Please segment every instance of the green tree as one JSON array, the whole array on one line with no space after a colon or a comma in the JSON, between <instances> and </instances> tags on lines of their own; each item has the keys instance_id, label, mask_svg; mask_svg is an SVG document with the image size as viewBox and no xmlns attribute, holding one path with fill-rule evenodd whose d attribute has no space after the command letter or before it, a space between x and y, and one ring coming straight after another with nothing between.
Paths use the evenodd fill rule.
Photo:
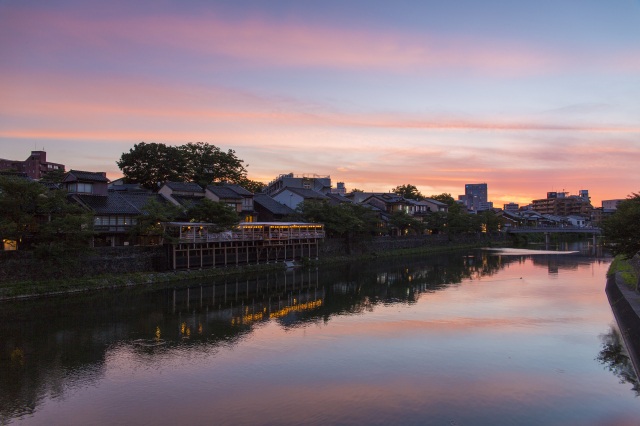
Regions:
<instances>
[{"instance_id":1,"label":"green tree","mask_svg":"<svg viewBox=\"0 0 640 426\"><path fill-rule=\"evenodd\" d=\"M177 148L185 160L185 164L188 180L195 182L204 187L215 182L221 182L226 181L232 183L240 183L246 179L246 170L243 165L243 160L241 160L235 155L235 151L230 149L226 153L214 145L201 142L195 143L188 143Z\"/></svg>"},{"instance_id":2,"label":"green tree","mask_svg":"<svg viewBox=\"0 0 640 426\"><path fill-rule=\"evenodd\" d=\"M400 230L402 235L411 234L422 234L425 229L425 224L421 221L416 219L410 215L403 211L395 211L391 216L390 221L390 225Z\"/></svg>"},{"instance_id":3,"label":"green tree","mask_svg":"<svg viewBox=\"0 0 640 426\"><path fill-rule=\"evenodd\" d=\"M425 198L421 193L416 186L409 184L405 185L401 185L396 187L392 189L392 192L407 199L421 200Z\"/></svg>"},{"instance_id":4,"label":"green tree","mask_svg":"<svg viewBox=\"0 0 640 426\"><path fill-rule=\"evenodd\" d=\"M40 182L57 184L61 183L65 175L65 171L62 169L56 169L54 170L48 171L40 180Z\"/></svg>"},{"instance_id":5,"label":"green tree","mask_svg":"<svg viewBox=\"0 0 640 426\"><path fill-rule=\"evenodd\" d=\"M130 235L135 238L147 238L152 239L165 237L162 222L171 222L175 220L183 214L183 209L169 202L159 202L155 197L150 197L141 209L142 213L136 217L136 224L131 228Z\"/></svg>"},{"instance_id":6,"label":"green tree","mask_svg":"<svg viewBox=\"0 0 640 426\"><path fill-rule=\"evenodd\" d=\"M425 216L424 220L424 224L425 228L429 230L434 234L438 234L445 233L447 229L447 213L438 211L439 212L433 212Z\"/></svg>"},{"instance_id":7,"label":"green tree","mask_svg":"<svg viewBox=\"0 0 640 426\"><path fill-rule=\"evenodd\" d=\"M123 153L120 159L116 163L121 170L127 182L137 183L148 189L157 190L162 183L169 181L183 181L188 180L187 163L183 152L179 149L160 143L148 143L142 142L136 145L127 153Z\"/></svg>"},{"instance_id":8,"label":"green tree","mask_svg":"<svg viewBox=\"0 0 640 426\"><path fill-rule=\"evenodd\" d=\"M203 199L194 204L188 209L186 214L190 221L195 222L202 222L215 224L214 232L219 232L230 229L239 223L240 219L238 214L233 208L222 202L217 202L207 199Z\"/></svg>"},{"instance_id":9,"label":"green tree","mask_svg":"<svg viewBox=\"0 0 640 426\"><path fill-rule=\"evenodd\" d=\"M379 221L376 214L370 209L361 205L349 203L344 203L333 205L325 201L308 200L300 204L297 209L297 216L296 220L315 223L324 223L327 234L332 237L340 237L350 239L356 236L361 236L374 235L377 231L379 225Z\"/></svg>"},{"instance_id":10,"label":"green tree","mask_svg":"<svg viewBox=\"0 0 640 426\"><path fill-rule=\"evenodd\" d=\"M227 181L233 183L240 183L246 180L246 170L243 165L243 160L238 159L233 150L223 151L214 145L208 144L203 142L191 143L175 147L159 143L148 143L142 142L136 145L127 153L123 153L116 163L123 173L126 181L138 183L149 189L156 189L163 183L170 181L188 181L195 182L203 186L216 182Z\"/></svg>"},{"instance_id":11,"label":"green tree","mask_svg":"<svg viewBox=\"0 0 640 426\"><path fill-rule=\"evenodd\" d=\"M467 212L465 208L459 204L455 202L448 207L447 218L447 234L454 235L471 232L474 232L473 221L471 217Z\"/></svg>"},{"instance_id":12,"label":"green tree","mask_svg":"<svg viewBox=\"0 0 640 426\"><path fill-rule=\"evenodd\" d=\"M480 225L480 230L489 233L494 233L500 231L503 225L504 221L503 219L490 210L487 210L480 212L476 215L479 221Z\"/></svg>"},{"instance_id":13,"label":"green tree","mask_svg":"<svg viewBox=\"0 0 640 426\"><path fill-rule=\"evenodd\" d=\"M640 251L640 194L634 193L625 200L618 204L617 209L610 217L604 220L602 226L606 240L612 244L612 250L615 255L619 254L628 259L632 257Z\"/></svg>"},{"instance_id":14,"label":"green tree","mask_svg":"<svg viewBox=\"0 0 640 426\"><path fill-rule=\"evenodd\" d=\"M246 177L241 178L238 182L235 182L242 187L253 193L259 193L263 191L266 186L264 183L246 178Z\"/></svg>"},{"instance_id":15,"label":"green tree","mask_svg":"<svg viewBox=\"0 0 640 426\"><path fill-rule=\"evenodd\" d=\"M93 233L91 215L76 205L67 202L65 192L61 190L49 190L42 184L17 177L5 176L0 176L0 238L15 241L18 248L37 248L41 254L54 254L66 249L67 250L88 246Z\"/></svg>"},{"instance_id":16,"label":"green tree","mask_svg":"<svg viewBox=\"0 0 640 426\"><path fill-rule=\"evenodd\" d=\"M429 198L446 204L449 206L456 204L455 199L448 193L441 193L443 194L433 195L427 198Z\"/></svg>"}]
</instances>

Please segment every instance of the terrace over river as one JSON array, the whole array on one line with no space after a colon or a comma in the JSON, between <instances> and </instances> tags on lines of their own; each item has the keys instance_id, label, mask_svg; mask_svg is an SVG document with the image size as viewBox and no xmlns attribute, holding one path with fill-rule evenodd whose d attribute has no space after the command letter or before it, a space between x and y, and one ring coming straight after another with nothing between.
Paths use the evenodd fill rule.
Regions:
<instances>
[{"instance_id":1,"label":"terrace over river","mask_svg":"<svg viewBox=\"0 0 640 426\"><path fill-rule=\"evenodd\" d=\"M166 234L173 238L168 241L170 264L170 270L221 266L291 261L305 257L316 258L318 254L318 242L325 238L324 225L311 223L255 222L243 222L230 231L218 231L215 225L210 223L168 222L162 224Z\"/></svg>"},{"instance_id":2,"label":"terrace over river","mask_svg":"<svg viewBox=\"0 0 640 426\"><path fill-rule=\"evenodd\" d=\"M640 410L640 385L624 353L604 288L610 257L588 244L571 244L547 250L471 250L310 269L297 269L216 281L206 280L168 288L139 288L46 299L5 302L0 305L0 424L49 425L119 424L322 425L340 424L465 425L636 425Z\"/></svg>"}]
</instances>

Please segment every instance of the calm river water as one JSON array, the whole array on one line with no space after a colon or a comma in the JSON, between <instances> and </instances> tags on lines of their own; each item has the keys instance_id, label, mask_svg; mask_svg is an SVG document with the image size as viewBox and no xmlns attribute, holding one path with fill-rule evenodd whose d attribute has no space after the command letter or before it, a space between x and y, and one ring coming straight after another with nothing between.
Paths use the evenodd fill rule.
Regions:
<instances>
[{"instance_id":1,"label":"calm river water","mask_svg":"<svg viewBox=\"0 0 640 426\"><path fill-rule=\"evenodd\" d=\"M190 286L158 290L140 289L0 304L0 424L69 425L155 425L176 424L257 425L339 424L532 425L640 425L640 387L621 348L613 316L604 292L605 275L610 259L585 246L570 246L579 253L478 250L282 272L239 280L197 282Z\"/></svg>"}]
</instances>

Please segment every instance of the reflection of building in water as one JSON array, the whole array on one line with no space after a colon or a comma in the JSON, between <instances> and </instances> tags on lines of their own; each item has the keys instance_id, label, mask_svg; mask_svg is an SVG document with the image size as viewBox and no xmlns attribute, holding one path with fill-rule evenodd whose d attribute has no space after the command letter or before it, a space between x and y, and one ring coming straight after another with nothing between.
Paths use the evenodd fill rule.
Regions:
<instances>
[{"instance_id":1,"label":"reflection of building in water","mask_svg":"<svg viewBox=\"0 0 640 426\"><path fill-rule=\"evenodd\" d=\"M258 279L235 280L203 286L171 290L168 299L171 311L175 315L189 314L195 311L198 315L193 315L180 326L180 337L191 337L195 328L206 334L208 324L222 322L232 326L246 326L256 322L272 319L282 320L286 322L295 321L296 314L312 311L322 306L325 295L324 289L318 286L318 270L293 270L277 273Z\"/></svg>"}]
</instances>

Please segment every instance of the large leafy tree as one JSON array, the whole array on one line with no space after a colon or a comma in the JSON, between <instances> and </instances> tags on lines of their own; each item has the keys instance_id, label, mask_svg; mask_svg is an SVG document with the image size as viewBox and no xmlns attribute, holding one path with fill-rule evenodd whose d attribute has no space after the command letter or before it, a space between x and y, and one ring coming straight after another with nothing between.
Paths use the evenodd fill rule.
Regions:
<instances>
[{"instance_id":1,"label":"large leafy tree","mask_svg":"<svg viewBox=\"0 0 640 426\"><path fill-rule=\"evenodd\" d=\"M120 159L116 163L123 173L126 181L138 183L144 187L150 189L157 189L163 183L169 181L183 181L187 180L187 162L182 151L174 147L159 143L148 143L142 142L136 145L127 153L123 153Z\"/></svg>"},{"instance_id":2,"label":"large leafy tree","mask_svg":"<svg viewBox=\"0 0 640 426\"><path fill-rule=\"evenodd\" d=\"M127 181L138 183L149 189L157 189L160 184L169 181L192 181L204 186L216 182L227 181L233 183L242 183L246 178L246 171L242 160L238 158L233 150L223 151L214 145L202 142L190 143L180 146L170 146L160 143L148 143L142 142L136 145L127 153L123 153L117 164L122 171Z\"/></svg>"},{"instance_id":3,"label":"large leafy tree","mask_svg":"<svg viewBox=\"0 0 640 426\"><path fill-rule=\"evenodd\" d=\"M91 215L83 210L78 206L67 202L65 192L61 190L49 190L42 184L17 177L5 176L0 176L0 238L15 241L18 248L36 248L43 254L54 254L66 250L83 247L87 247L93 233Z\"/></svg>"},{"instance_id":4,"label":"large leafy tree","mask_svg":"<svg viewBox=\"0 0 640 426\"><path fill-rule=\"evenodd\" d=\"M229 149L226 153L214 145L201 142L191 143L178 147L178 150L182 152L189 180L205 186L214 182L221 182L226 181L234 183L240 183L246 176L246 170L243 165L243 160L238 159L234 150Z\"/></svg>"},{"instance_id":5,"label":"large leafy tree","mask_svg":"<svg viewBox=\"0 0 640 426\"><path fill-rule=\"evenodd\" d=\"M615 255L619 254L627 258L631 258L640 251L640 194L634 193L619 204L615 213L604 221L602 225L606 239L612 244L612 250Z\"/></svg>"},{"instance_id":6,"label":"large leafy tree","mask_svg":"<svg viewBox=\"0 0 640 426\"><path fill-rule=\"evenodd\" d=\"M392 193L393 192L407 199L421 200L425 198L424 197L415 185L407 184L405 185L401 185L396 187L392 189Z\"/></svg>"}]
</instances>

